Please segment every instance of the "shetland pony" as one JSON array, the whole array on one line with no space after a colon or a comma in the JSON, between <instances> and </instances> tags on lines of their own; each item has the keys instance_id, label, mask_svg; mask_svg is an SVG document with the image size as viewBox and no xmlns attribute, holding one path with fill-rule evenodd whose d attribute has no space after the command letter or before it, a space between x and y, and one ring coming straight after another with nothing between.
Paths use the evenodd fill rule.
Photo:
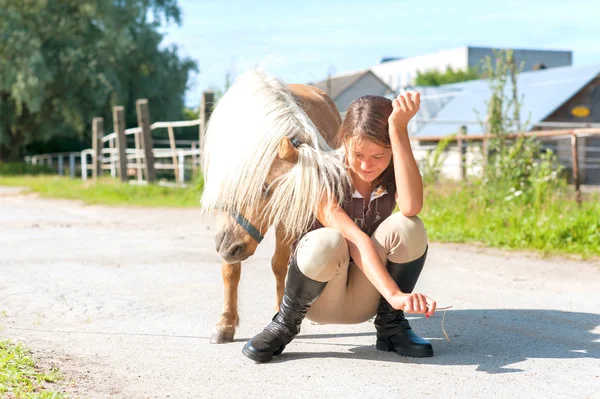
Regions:
<instances>
[{"instance_id":1,"label":"shetland pony","mask_svg":"<svg viewBox=\"0 0 600 399\"><path fill-rule=\"evenodd\" d=\"M316 87L304 85L286 85L282 82L261 72L254 71L241 74L220 100L213 111L206 131L203 164L205 184L201 202L204 213L217 213L221 215L219 230L215 238L216 249L223 260L222 273L224 284L224 308L220 319L213 330L212 343L232 342L239 320L237 305L237 292L241 271L241 262L253 254L269 227L275 225L276 247L271 263L276 280L277 310L282 300L291 243L309 227L319 206L324 199L337 201L343 197L343 184L348 179L344 164L335 149L335 138L341 122L339 112L330 97Z\"/></svg>"}]
</instances>

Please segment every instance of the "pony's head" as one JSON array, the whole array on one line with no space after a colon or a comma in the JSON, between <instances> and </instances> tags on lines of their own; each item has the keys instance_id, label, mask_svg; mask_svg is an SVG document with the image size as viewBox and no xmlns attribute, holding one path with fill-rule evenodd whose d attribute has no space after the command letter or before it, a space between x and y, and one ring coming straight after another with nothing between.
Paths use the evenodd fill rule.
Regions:
<instances>
[{"instance_id":1,"label":"pony's head","mask_svg":"<svg viewBox=\"0 0 600 399\"><path fill-rule=\"evenodd\" d=\"M341 180L346 176L340 157L335 156L311 120L298 104L289 90L282 82L259 72L249 72L240 76L221 99L213 111L206 133L203 168L205 183L201 207L206 211L218 211L224 213L216 239L216 250L226 262L231 263L242 261L252 255L269 227L274 225L290 240L298 236L308 228L319 205L325 199L335 200L343 196Z\"/></svg>"},{"instance_id":2,"label":"pony's head","mask_svg":"<svg viewBox=\"0 0 600 399\"><path fill-rule=\"evenodd\" d=\"M281 143L281 149L272 164L264 184L261 198L254 204L249 203L241 207L239 211L228 214L223 212L219 221L219 231L215 238L216 251L226 262L231 263L243 261L252 255L264 237L271 223L267 214L262 211L268 208L273 197L273 191L279 178L292 170L298 159L298 151L293 146L289 139L283 139Z\"/></svg>"}]
</instances>

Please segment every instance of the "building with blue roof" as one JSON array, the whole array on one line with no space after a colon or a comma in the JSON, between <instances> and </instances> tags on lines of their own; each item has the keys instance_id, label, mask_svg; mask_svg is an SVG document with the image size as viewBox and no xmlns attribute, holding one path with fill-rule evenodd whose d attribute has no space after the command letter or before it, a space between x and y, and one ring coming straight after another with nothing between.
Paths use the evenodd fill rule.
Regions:
<instances>
[{"instance_id":1,"label":"building with blue roof","mask_svg":"<svg viewBox=\"0 0 600 399\"><path fill-rule=\"evenodd\" d=\"M517 86L521 104L520 121L523 131L584 127L600 127L600 64L576 67L561 67L521 73L517 79ZM430 143L424 144L427 138L442 137L455 133L464 125L467 135L480 135L486 133L484 123L487 112L487 103L493 94L487 80L482 79L434 87L415 87L421 94L421 108L408 128L414 140L415 154L417 158L424 158ZM587 137L580 137L578 141L579 172L580 180L583 184L600 185L600 135L591 135ZM562 138L546 138L541 140L544 145L556 152L560 160L568 170L572 168L572 150L570 137ZM449 156L449 163L443 172L451 177L458 177L459 169L458 151ZM506 98L512 97L512 85L508 80L504 91Z\"/></svg>"},{"instance_id":2,"label":"building with blue roof","mask_svg":"<svg viewBox=\"0 0 600 399\"><path fill-rule=\"evenodd\" d=\"M542 122L554 121L580 123L600 123L600 64L582 67L559 67L522 73L518 75L517 84L519 95L522 99L521 124L527 131L543 126ZM411 129L412 137L442 136L455 132L460 125L467 125L467 134L481 134L485 131L482 122L487 112L487 102L492 95L489 83L484 79L435 87L416 87L415 89L421 92L422 106ZM590 111L588 115L576 117L569 112L561 113L560 119L554 114L566 105L570 108L585 107ZM505 94L508 99L512 94L512 86L509 80L505 88ZM570 101L587 88L587 96L578 97L578 101Z\"/></svg>"},{"instance_id":3,"label":"building with blue roof","mask_svg":"<svg viewBox=\"0 0 600 399\"><path fill-rule=\"evenodd\" d=\"M364 94L384 95L390 98L407 89L418 90L421 94L421 109L409 125L409 133L413 139L413 149L418 160L423 160L432 146L430 139L435 137L440 138L456 132L465 126L467 135L480 135L485 133L484 123L487 112L487 102L492 97L489 82L484 79L433 87L419 87L411 86L417 71L442 70L447 66L462 70L478 65L485 56L495 55L492 48L468 46L410 58L389 59L368 69L337 75L313 85L320 87L332 96L343 117L350 102ZM514 55L516 63L524 66L524 71L518 75L517 86L521 100L520 125L523 131L547 129L586 127L600 128L600 65L572 66L572 51L514 49ZM581 183L600 185L600 136L579 137L578 150ZM572 150L569 136L563 138L545 139L541 143L555 151L567 169L572 169ZM459 178L459 154L453 147L448 159L447 176ZM505 88L506 99L512 97L512 88L509 80ZM467 159L475 159L473 154L467 154ZM475 169L470 173L478 173Z\"/></svg>"}]
</instances>

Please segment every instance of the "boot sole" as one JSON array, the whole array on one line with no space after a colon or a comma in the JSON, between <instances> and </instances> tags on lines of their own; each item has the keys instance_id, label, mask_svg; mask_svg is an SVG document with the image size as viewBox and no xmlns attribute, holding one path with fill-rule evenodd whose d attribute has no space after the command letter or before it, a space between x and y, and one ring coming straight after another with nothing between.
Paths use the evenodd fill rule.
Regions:
<instances>
[{"instance_id":1,"label":"boot sole","mask_svg":"<svg viewBox=\"0 0 600 399\"><path fill-rule=\"evenodd\" d=\"M274 356L277 356L281 354L285 348L285 345L273 353L265 353L261 354L256 352L252 350L245 345L242 350L243 355L256 362L261 363L266 363L272 360Z\"/></svg>"},{"instance_id":2,"label":"boot sole","mask_svg":"<svg viewBox=\"0 0 600 399\"><path fill-rule=\"evenodd\" d=\"M251 350L246 347L245 346L242 350L243 355L256 362L260 363L264 363L268 362L273 359L273 354L271 353L260 354L255 352Z\"/></svg>"},{"instance_id":3,"label":"boot sole","mask_svg":"<svg viewBox=\"0 0 600 399\"><path fill-rule=\"evenodd\" d=\"M376 340L376 349L380 351L389 352L395 352L401 356L419 358L429 357L433 357L433 349L427 349L416 351L405 350L401 348L397 348L392 345L386 341Z\"/></svg>"}]
</instances>

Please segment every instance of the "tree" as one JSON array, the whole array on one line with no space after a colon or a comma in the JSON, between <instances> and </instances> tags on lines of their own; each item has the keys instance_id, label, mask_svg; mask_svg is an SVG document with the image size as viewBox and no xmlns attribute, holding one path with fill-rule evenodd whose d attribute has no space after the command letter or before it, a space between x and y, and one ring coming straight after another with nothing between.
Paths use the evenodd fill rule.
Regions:
<instances>
[{"instance_id":1,"label":"tree","mask_svg":"<svg viewBox=\"0 0 600 399\"><path fill-rule=\"evenodd\" d=\"M142 97L150 99L152 119L178 119L183 109L183 95L187 86L189 72L196 69L196 63L188 59L180 59L176 46L159 49L162 36L157 29L168 22L180 23L180 12L175 0L24 0L20 1L0 0L0 109L0 160L14 160L21 158L25 145L70 139L84 140L88 147L91 118L95 116L103 116L108 130L110 126L112 105L126 105L128 125L136 125L135 100Z\"/></svg>"},{"instance_id":2,"label":"tree","mask_svg":"<svg viewBox=\"0 0 600 399\"><path fill-rule=\"evenodd\" d=\"M466 70L456 70L456 71L449 66L447 66L446 71L442 72L437 70L423 71L417 71L417 75L415 81L415 86L438 86L446 84L454 83L478 79L482 78L476 68L470 68Z\"/></svg>"}]
</instances>

